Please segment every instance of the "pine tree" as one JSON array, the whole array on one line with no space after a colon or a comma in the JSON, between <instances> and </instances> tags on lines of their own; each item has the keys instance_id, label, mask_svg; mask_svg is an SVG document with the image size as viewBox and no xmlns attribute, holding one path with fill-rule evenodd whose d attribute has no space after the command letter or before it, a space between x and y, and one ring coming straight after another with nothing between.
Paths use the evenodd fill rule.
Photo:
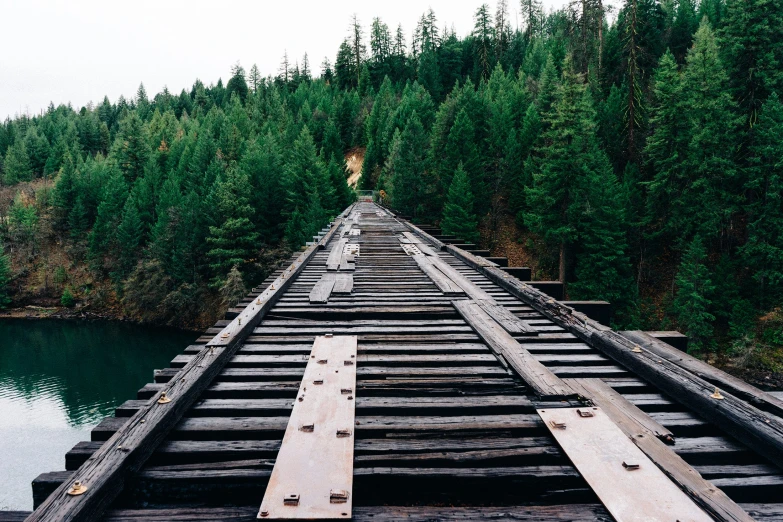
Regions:
<instances>
[{"instance_id":1,"label":"pine tree","mask_svg":"<svg viewBox=\"0 0 783 522\"><path fill-rule=\"evenodd\" d=\"M0 245L0 309L4 309L11 303L10 292L10 284L13 275L12 273L11 260Z\"/></svg>"},{"instance_id":2,"label":"pine tree","mask_svg":"<svg viewBox=\"0 0 783 522\"><path fill-rule=\"evenodd\" d=\"M249 204L250 194L250 183L246 174L233 166L226 171L225 178L217 180L214 189L214 199L216 206L215 226L210 226L207 241L210 248L207 255L210 260L210 267L214 273L213 284L220 287L233 266L242 266L250 260L258 249L258 234L252 225L253 209Z\"/></svg>"},{"instance_id":3,"label":"pine tree","mask_svg":"<svg viewBox=\"0 0 783 522\"><path fill-rule=\"evenodd\" d=\"M231 268L224 283L220 288L220 293L224 300L224 304L228 307L235 307L247 293L247 289L245 285L241 274L236 265Z\"/></svg>"},{"instance_id":4,"label":"pine tree","mask_svg":"<svg viewBox=\"0 0 783 522\"><path fill-rule=\"evenodd\" d=\"M140 257L140 249L142 240L144 233L144 226L139 213L134 196L129 196L126 201L122 213L122 218L117 229L117 241L119 249L119 261L117 270L114 276L116 280L124 279L132 270L137 261Z\"/></svg>"},{"instance_id":5,"label":"pine tree","mask_svg":"<svg viewBox=\"0 0 783 522\"><path fill-rule=\"evenodd\" d=\"M442 221L440 225L444 234L453 235L469 242L477 243L479 239L477 224L477 219L473 211L473 196L470 185L470 179L460 163L451 181Z\"/></svg>"},{"instance_id":6,"label":"pine tree","mask_svg":"<svg viewBox=\"0 0 783 522\"><path fill-rule=\"evenodd\" d=\"M586 198L586 187L596 176L600 177L605 166L605 155L598 145L596 135L597 122L590 94L580 76L574 73L570 61L566 61L563 72L562 80L557 89L548 129L534 148L525 168L533 177L532 187L526 188L527 210L523 213L525 225L551 243L559 245L559 275L561 282L566 280L568 250L578 237L583 202Z\"/></svg>"},{"instance_id":7,"label":"pine tree","mask_svg":"<svg viewBox=\"0 0 783 522\"><path fill-rule=\"evenodd\" d=\"M239 97L243 103L247 97L249 90L245 76L245 70L238 63L232 67L232 75L226 86L226 96L230 101L232 94L236 93Z\"/></svg>"},{"instance_id":8,"label":"pine tree","mask_svg":"<svg viewBox=\"0 0 783 522\"><path fill-rule=\"evenodd\" d=\"M696 13L696 8L694 0L676 0L676 7L675 18L669 39L669 46L672 53L679 63L683 63L688 49L691 47L693 35L698 28L699 22Z\"/></svg>"},{"instance_id":9,"label":"pine tree","mask_svg":"<svg viewBox=\"0 0 783 522\"><path fill-rule=\"evenodd\" d=\"M89 235L89 255L96 269L106 269L110 270L114 268L113 264L116 256L117 238L117 230L122 218L122 212L128 197L128 188L122 173L117 168L111 168L108 177L102 191L101 200L97 210L97 215L94 226Z\"/></svg>"},{"instance_id":10,"label":"pine tree","mask_svg":"<svg viewBox=\"0 0 783 522\"><path fill-rule=\"evenodd\" d=\"M257 65L255 64L251 67L248 80L249 80L249 87L252 89L253 93L257 93L262 86L264 81L259 70Z\"/></svg>"},{"instance_id":11,"label":"pine tree","mask_svg":"<svg viewBox=\"0 0 783 522\"><path fill-rule=\"evenodd\" d=\"M753 272L753 277L758 283L757 301L760 309L765 309L779 302L783 294L783 144L780 139L783 134L783 104L777 94L773 93L763 105L756 125L754 129L755 138L752 148L752 163L749 172L746 188L751 200L747 208L749 212L748 239L741 251L743 259Z\"/></svg>"},{"instance_id":12,"label":"pine tree","mask_svg":"<svg viewBox=\"0 0 783 522\"><path fill-rule=\"evenodd\" d=\"M672 215L682 188L682 180L685 176L683 161L687 153L687 146L689 139L689 131L687 117L683 109L683 96L680 76L673 53L668 52L662 56L654 77L649 123L651 132L644 151L645 162L652 172L652 179L649 185L646 222L657 232L676 232L677 228L672 219Z\"/></svg>"},{"instance_id":13,"label":"pine tree","mask_svg":"<svg viewBox=\"0 0 783 522\"><path fill-rule=\"evenodd\" d=\"M24 139L25 143L25 148L28 154L30 165L33 175L41 176L44 172L44 168L50 153L50 147L47 138L40 133L36 127L32 126L28 130Z\"/></svg>"},{"instance_id":14,"label":"pine tree","mask_svg":"<svg viewBox=\"0 0 783 522\"><path fill-rule=\"evenodd\" d=\"M70 236L75 243L85 243L87 239L87 234L90 224L87 209L81 196L76 196L72 208L69 209L67 220Z\"/></svg>"},{"instance_id":15,"label":"pine tree","mask_svg":"<svg viewBox=\"0 0 783 522\"><path fill-rule=\"evenodd\" d=\"M692 231L708 235L724 236L732 226L732 216L737 209L738 197L743 185L735 160L739 138L737 131L741 121L736 115L736 106L728 91L728 78L720 57L716 39L712 30L706 22L702 23L694 38L694 46L688 51L687 64L682 77L682 89L685 105L682 111L687 114L691 135L683 165L687 173L687 180L677 202L680 207L674 222L681 234L687 236Z\"/></svg>"},{"instance_id":16,"label":"pine tree","mask_svg":"<svg viewBox=\"0 0 783 522\"><path fill-rule=\"evenodd\" d=\"M442 180L442 194L446 194L451 183L451 177L461 163L469 178L472 192L476 196L477 205L477 213L484 214L488 207L486 186L483 178L484 172L478 148L476 130L467 110L463 108L457 113L454 123L449 132L446 146L439 170L445 176Z\"/></svg>"},{"instance_id":17,"label":"pine tree","mask_svg":"<svg viewBox=\"0 0 783 522\"><path fill-rule=\"evenodd\" d=\"M8 148L3 165L4 173L2 182L6 185L12 185L22 181L28 181L32 179L33 172L25 142L23 139L17 139L15 143Z\"/></svg>"},{"instance_id":18,"label":"pine tree","mask_svg":"<svg viewBox=\"0 0 783 522\"><path fill-rule=\"evenodd\" d=\"M390 181L390 195L392 206L402 213L418 218L432 215L431 201L427 199L433 196L433 180L426 170L425 162L428 143L427 135L415 110L411 115L402 133L397 132L393 139L391 151L385 167Z\"/></svg>"},{"instance_id":19,"label":"pine tree","mask_svg":"<svg viewBox=\"0 0 783 522\"><path fill-rule=\"evenodd\" d=\"M675 280L677 292L672 305L672 311L676 318L678 323L689 337L689 347L695 351L712 348L713 344L712 338L714 317L709 311L711 304L710 296L714 288L708 269L704 264L706 257L706 250L701 239L697 237L691 243L683 259Z\"/></svg>"},{"instance_id":20,"label":"pine tree","mask_svg":"<svg viewBox=\"0 0 783 522\"><path fill-rule=\"evenodd\" d=\"M581 215L578 221L580 253L577 257L575 269L576 281L569 286L569 294L577 299L609 301L616 312L615 321L625 325L629 320L630 307L635 303L634 285L626 235L629 229L623 187L619 184L606 156L602 151L594 150L594 168L586 172L583 199L576 203L581 207Z\"/></svg>"},{"instance_id":21,"label":"pine tree","mask_svg":"<svg viewBox=\"0 0 783 522\"><path fill-rule=\"evenodd\" d=\"M133 112L120 122L119 132L115 141L113 153L127 181L131 183L143 174L145 167L150 155L150 147L148 141L147 129L138 115Z\"/></svg>"},{"instance_id":22,"label":"pine tree","mask_svg":"<svg viewBox=\"0 0 783 522\"><path fill-rule=\"evenodd\" d=\"M747 117L751 126L756 122L761 105L771 92L781 92L783 86L783 0L726 0L726 13L719 33L721 46L725 62L730 72L730 87L743 112Z\"/></svg>"},{"instance_id":23,"label":"pine tree","mask_svg":"<svg viewBox=\"0 0 783 522\"><path fill-rule=\"evenodd\" d=\"M493 22L491 13L487 4L482 4L475 13L473 35L475 48L474 61L474 77L476 81L488 79L494 66L494 59L492 47Z\"/></svg>"}]
</instances>

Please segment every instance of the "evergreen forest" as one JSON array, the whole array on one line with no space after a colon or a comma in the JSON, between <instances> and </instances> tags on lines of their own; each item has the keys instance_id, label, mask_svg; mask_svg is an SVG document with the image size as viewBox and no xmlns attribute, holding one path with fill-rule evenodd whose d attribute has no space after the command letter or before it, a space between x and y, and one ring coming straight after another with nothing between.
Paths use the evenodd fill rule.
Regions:
<instances>
[{"instance_id":1,"label":"evergreen forest","mask_svg":"<svg viewBox=\"0 0 783 522\"><path fill-rule=\"evenodd\" d=\"M780 372L783 358L783 0L626 0L614 8L598 0L575 0L563 9L547 13L537 0L522 0L513 21L508 0L478 7L470 34L458 34L429 9L414 28L390 27L382 20L349 20L346 40L314 71L308 55L293 60L286 53L275 76L235 64L228 80L149 95L141 84L134 97L76 107L51 105L38 115L19 115L0 124L1 229L0 306L23 304L39 298L114 310L137 320L182 326L211 323L210 310L230 305L356 199L345 165L348 153L364 156L357 189L384 190L387 205L419 222L439 224L443 230L502 254L513 245L534 259L535 278L564 280L569 299L611 301L615 328L655 330L678 329L688 335L693 352L734 361L741 366Z\"/></svg>"}]
</instances>

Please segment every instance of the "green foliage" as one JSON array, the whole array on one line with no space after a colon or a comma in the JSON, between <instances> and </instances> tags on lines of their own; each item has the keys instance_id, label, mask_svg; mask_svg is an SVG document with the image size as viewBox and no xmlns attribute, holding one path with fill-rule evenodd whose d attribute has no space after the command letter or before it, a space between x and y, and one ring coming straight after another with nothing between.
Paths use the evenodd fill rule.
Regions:
<instances>
[{"instance_id":1,"label":"green foliage","mask_svg":"<svg viewBox=\"0 0 783 522\"><path fill-rule=\"evenodd\" d=\"M70 287L66 287L63 292L60 301L61 305L65 307L70 308L74 306L76 302L75 298Z\"/></svg>"},{"instance_id":2,"label":"green foliage","mask_svg":"<svg viewBox=\"0 0 783 522\"><path fill-rule=\"evenodd\" d=\"M210 234L207 238L207 242L210 247L207 255L210 260L210 267L213 271L215 284L221 285L232 268L245 263L252 258L254 251L258 249L258 234L254 229L251 219L254 212L249 202L250 186L247 175L237 169L229 168L226 173L225 178L218 181L215 187L214 198L216 215L215 221L218 225L209 227Z\"/></svg>"},{"instance_id":3,"label":"green foliage","mask_svg":"<svg viewBox=\"0 0 783 522\"><path fill-rule=\"evenodd\" d=\"M695 351L710 350L715 346L712 338L715 316L710 313L711 298L714 288L709 271L705 264L707 253L703 241L699 238L695 238L691 243L683 259L675 280L677 290L675 298L672 304L672 311L678 322L688 336L690 349Z\"/></svg>"},{"instance_id":4,"label":"green foliage","mask_svg":"<svg viewBox=\"0 0 783 522\"><path fill-rule=\"evenodd\" d=\"M0 309L4 309L11 303L10 290L10 285L13 276L10 258L4 251L1 245L0 247Z\"/></svg>"},{"instance_id":5,"label":"green foliage","mask_svg":"<svg viewBox=\"0 0 783 522\"><path fill-rule=\"evenodd\" d=\"M12 185L22 181L29 181L32 177L33 173L29 155L24 140L18 139L15 143L8 148L3 164L4 170L3 183L7 185Z\"/></svg>"},{"instance_id":6,"label":"green foliage","mask_svg":"<svg viewBox=\"0 0 783 522\"><path fill-rule=\"evenodd\" d=\"M748 241L741 249L743 261L753 270L753 277L758 283L756 294L757 304L762 309L779 302L783 295L783 144L780 139L783 134L783 106L777 94L772 94L762 107L758 123L754 128L755 138L752 149L753 154L746 185L750 198L749 210Z\"/></svg>"},{"instance_id":7,"label":"green foliage","mask_svg":"<svg viewBox=\"0 0 783 522\"><path fill-rule=\"evenodd\" d=\"M524 223L551 243L560 246L560 278L564 281L568 251L579 237L584 205L589 201L588 192L592 183L598 180L609 182L610 169L605 153L600 149L596 136L596 116L589 91L567 63L561 81L557 89L554 103L546 122L548 129L533 149L525 168L533 177L532 186L526 188L527 209L524 213Z\"/></svg>"},{"instance_id":8,"label":"green foliage","mask_svg":"<svg viewBox=\"0 0 783 522\"><path fill-rule=\"evenodd\" d=\"M63 243L74 262L89 261L94 282L110 281L129 314L144 320L182 324L200 317L239 288L255 285L279 257L311 240L324 224L356 199L346 182L345 151L365 146L361 188L385 189L394 208L418 220L443 221L442 227L475 242L477 223L487 224L482 244L494 249L504 220L516 216L521 235L535 245L542 271L551 271L557 257L570 297L612 301L618 326L663 328L660 294L671 287L672 260L683 258L670 313L705 348L730 340L764 355L775 348L758 318L783 300L783 214L781 199L783 109L778 98L783 79L782 0L702 0L648 0L626 0L614 18L597 2L545 14L539 1L522 1L518 30L508 23L509 5L503 0L493 14L485 4L476 11L473 31L464 37L442 27L432 9L422 15L410 41L403 26L394 31L377 18L367 31L355 17L332 65L326 58L321 78L312 78L308 56L295 63L286 54L278 76L266 79L255 65L247 76L237 63L227 81L207 85L197 80L189 91L148 93L141 84L135 96L78 108L51 105L44 113L0 122L0 178L5 185L28 181L8 212L3 238L24 270L38 262L39 244ZM49 198L38 177L57 176ZM690 255L696 237L703 238L702 251Z\"/></svg>"},{"instance_id":9,"label":"green foliage","mask_svg":"<svg viewBox=\"0 0 783 522\"><path fill-rule=\"evenodd\" d=\"M441 224L441 228L444 234L453 235L470 242L478 243L479 237L476 217L473 211L474 201L469 179L461 163L459 164L451 182Z\"/></svg>"},{"instance_id":10,"label":"green foliage","mask_svg":"<svg viewBox=\"0 0 783 522\"><path fill-rule=\"evenodd\" d=\"M722 54L730 72L730 82L731 90L752 126L757 121L761 107L767 97L774 92L780 93L783 86L783 19L783 0L726 0L725 15L720 26L713 24L713 27L721 27L719 32Z\"/></svg>"}]
</instances>

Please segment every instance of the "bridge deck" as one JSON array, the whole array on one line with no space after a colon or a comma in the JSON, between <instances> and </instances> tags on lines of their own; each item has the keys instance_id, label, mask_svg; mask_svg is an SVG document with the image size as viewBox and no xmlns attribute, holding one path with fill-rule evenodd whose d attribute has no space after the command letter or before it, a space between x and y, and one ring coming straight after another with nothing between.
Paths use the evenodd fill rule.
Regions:
<instances>
[{"instance_id":1,"label":"bridge deck","mask_svg":"<svg viewBox=\"0 0 783 522\"><path fill-rule=\"evenodd\" d=\"M333 239L312 260L137 474L128 481L104 519L112 522L138 520L255 520L316 334L358 335L353 511L354 520L573 520L611 520L610 516L554 440L535 410L544 405L514 371L507 368L455 309L452 303L402 248L398 236L410 229L372 203L357 203L360 233L349 240L360 245L352 294L331 295L325 304L311 304L309 294L325 271ZM703 476L760 520L783 520L783 471L604 355L450 253L438 252L437 256L533 328L539 335L511 334L532 356L561 378L599 378L677 437L672 449ZM79 444L66 455L66 470L42 475L33 484L37 506L112 435L229 322L227 318L155 375L155 380L93 430L91 441Z\"/></svg>"}]
</instances>

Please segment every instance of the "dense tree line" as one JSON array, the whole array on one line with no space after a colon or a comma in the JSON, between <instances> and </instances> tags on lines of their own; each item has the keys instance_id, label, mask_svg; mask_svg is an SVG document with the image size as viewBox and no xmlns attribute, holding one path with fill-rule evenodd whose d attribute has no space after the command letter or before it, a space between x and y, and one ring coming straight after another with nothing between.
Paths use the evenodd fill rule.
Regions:
<instances>
[{"instance_id":1,"label":"dense tree line","mask_svg":"<svg viewBox=\"0 0 783 522\"><path fill-rule=\"evenodd\" d=\"M7 121L0 136L7 148L2 172L4 185L54 176L55 182L38 191L34 200L17 197L6 221L6 236L18 248L30 248L30 260L41 235L39 217L50 217L53 235L67 240L70 253L77 262L88 265L98 281L109 281L127 311L138 317L156 321L185 322L198 316L219 296L231 303L268 272L268 263L305 244L329 220L354 200L354 192L347 186L343 153L360 127L356 122L361 102L355 93L343 92L322 81L300 80L296 87L269 79L259 80L250 75L250 86L243 68L236 66L229 81L208 87L197 81L191 90L176 97L165 91L149 99L142 85L135 98L73 111L69 106L51 107L42 116ZM8 265L1 258L0 273Z\"/></svg>"},{"instance_id":2,"label":"dense tree line","mask_svg":"<svg viewBox=\"0 0 783 522\"><path fill-rule=\"evenodd\" d=\"M57 177L50 199L58 232L69 236L95 271L114 281L129 306L147 309L163 287L168 310L194 303L203 289L238 288L258 273L260 245L299 245L353 197L344 182L344 153L355 146L365 148L361 189L384 189L392 206L420 221L440 222L444 230L472 240L495 246L497 225L511 216L538 257L543 273L565 281L571 298L610 300L619 326L656 329L676 326L688 332L696 349L713 350L718 344L756 348L783 344L780 307L783 296L783 147L779 139L783 132L783 0L627 0L611 14L601 0L575 0L559 12L545 13L537 0L521 0L517 24L510 24L508 0L499 0L494 9L483 4L475 13L473 30L465 37L443 28L432 9L422 15L411 36L374 18L367 29L355 16L334 60L324 59L320 77L314 77L308 56L292 64L286 52L276 78L262 78L255 65L247 75L237 66L228 82L207 87L199 82L177 96L165 90L150 100L141 88L135 99L83 108L52 107L41 117L15 119L0 126L3 183L44 176ZM11 209L9 232L22 244L36 221L22 200Z\"/></svg>"}]
</instances>

